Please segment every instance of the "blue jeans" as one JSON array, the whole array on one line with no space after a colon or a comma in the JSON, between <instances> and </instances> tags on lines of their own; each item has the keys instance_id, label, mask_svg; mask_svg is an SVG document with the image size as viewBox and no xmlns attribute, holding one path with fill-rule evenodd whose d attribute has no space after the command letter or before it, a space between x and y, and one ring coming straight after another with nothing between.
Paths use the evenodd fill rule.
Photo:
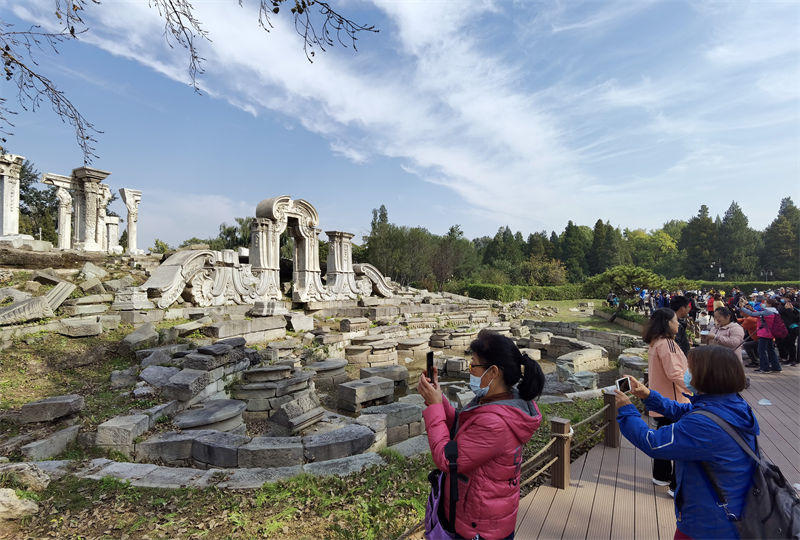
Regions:
<instances>
[{"instance_id":1,"label":"blue jeans","mask_svg":"<svg viewBox=\"0 0 800 540\"><path fill-rule=\"evenodd\" d=\"M766 338L759 338L758 343L758 349L760 364L760 371L768 371L770 370L777 371L782 371L775 349L773 340Z\"/></svg>"}]
</instances>

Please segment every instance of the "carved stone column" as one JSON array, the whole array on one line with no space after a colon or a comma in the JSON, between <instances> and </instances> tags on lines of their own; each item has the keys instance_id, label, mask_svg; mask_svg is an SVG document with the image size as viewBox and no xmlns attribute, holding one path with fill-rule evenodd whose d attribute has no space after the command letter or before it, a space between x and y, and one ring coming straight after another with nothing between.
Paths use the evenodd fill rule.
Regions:
<instances>
[{"instance_id":1,"label":"carved stone column","mask_svg":"<svg viewBox=\"0 0 800 540\"><path fill-rule=\"evenodd\" d=\"M106 207L111 198L111 191L108 185L103 184L99 184L100 192L99 196L97 220L95 238L96 242L100 245L103 251L108 251L109 246L108 242L107 227L107 214Z\"/></svg>"},{"instance_id":2,"label":"carved stone column","mask_svg":"<svg viewBox=\"0 0 800 540\"><path fill-rule=\"evenodd\" d=\"M326 284L328 291L338 299L356 299L359 295L369 296L371 289L371 284L359 282L355 279L355 273L353 269L351 240L354 235L350 233L339 231L326 231L329 241L329 248L327 262Z\"/></svg>"},{"instance_id":3,"label":"carved stone column","mask_svg":"<svg viewBox=\"0 0 800 540\"><path fill-rule=\"evenodd\" d=\"M144 254L143 250L138 249L137 244L138 207L141 201L142 191L125 188L123 188L119 191L128 211L128 223L127 227L128 237L128 243L127 252L131 254Z\"/></svg>"},{"instance_id":4,"label":"carved stone column","mask_svg":"<svg viewBox=\"0 0 800 540\"><path fill-rule=\"evenodd\" d=\"M105 171L88 167L83 167L73 170L73 178L82 188L83 201L80 212L76 212L78 231L78 241L74 247L87 251L103 251L102 242L98 242L98 226L101 209L103 190L100 184L110 173ZM103 235L101 231L99 238L102 240Z\"/></svg>"},{"instance_id":5,"label":"carved stone column","mask_svg":"<svg viewBox=\"0 0 800 540\"><path fill-rule=\"evenodd\" d=\"M2 154L0 158L0 237L19 237L19 210L20 188L19 175L25 157L11 154ZM24 235L25 239L34 239L30 235Z\"/></svg>"},{"instance_id":6,"label":"carved stone column","mask_svg":"<svg viewBox=\"0 0 800 540\"><path fill-rule=\"evenodd\" d=\"M106 216L106 226L107 230L106 234L107 242L107 249L108 253L121 254L123 250L119 244L119 228L120 218L117 216Z\"/></svg>"},{"instance_id":7,"label":"carved stone column","mask_svg":"<svg viewBox=\"0 0 800 540\"><path fill-rule=\"evenodd\" d=\"M67 250L71 248L72 224L72 212L73 208L72 197L68 191L62 187L57 187L56 194L59 202L58 225L58 249Z\"/></svg>"},{"instance_id":8,"label":"carved stone column","mask_svg":"<svg viewBox=\"0 0 800 540\"><path fill-rule=\"evenodd\" d=\"M273 220L266 218L254 218L251 225L251 239L249 261L254 274L262 275L266 285L265 300L270 299L279 300L282 296L280 284L280 260L279 253L281 232L278 225Z\"/></svg>"}]
</instances>

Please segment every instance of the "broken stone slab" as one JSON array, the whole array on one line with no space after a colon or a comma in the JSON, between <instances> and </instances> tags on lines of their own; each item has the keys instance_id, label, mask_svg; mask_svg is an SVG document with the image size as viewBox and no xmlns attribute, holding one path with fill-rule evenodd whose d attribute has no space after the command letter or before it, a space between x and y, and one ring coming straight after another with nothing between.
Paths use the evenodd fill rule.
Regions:
<instances>
[{"instance_id":1,"label":"broken stone slab","mask_svg":"<svg viewBox=\"0 0 800 540\"><path fill-rule=\"evenodd\" d=\"M109 306L106 304L86 304L84 305L73 305L63 306L61 309L64 314L70 316L93 315L103 313L109 310Z\"/></svg>"},{"instance_id":2,"label":"broken stone slab","mask_svg":"<svg viewBox=\"0 0 800 540\"><path fill-rule=\"evenodd\" d=\"M207 371L210 371L225 364L227 362L225 357L216 357L211 355L194 352L183 357L183 363L182 364L184 368Z\"/></svg>"},{"instance_id":3,"label":"broken stone slab","mask_svg":"<svg viewBox=\"0 0 800 540\"><path fill-rule=\"evenodd\" d=\"M318 476L331 476L329 475L344 476L361 472L368 468L385 464L384 460L377 454L372 452L314 463L309 463L303 466L304 472Z\"/></svg>"},{"instance_id":4,"label":"broken stone slab","mask_svg":"<svg viewBox=\"0 0 800 540\"><path fill-rule=\"evenodd\" d=\"M291 478L302 473L304 469L299 465L294 466L265 468L248 468L236 469L230 472L226 479L216 484L217 488L228 489L256 489L261 487L266 483L271 483Z\"/></svg>"},{"instance_id":5,"label":"broken stone slab","mask_svg":"<svg viewBox=\"0 0 800 540\"><path fill-rule=\"evenodd\" d=\"M79 412L85 407L84 397L76 394L69 395L55 396L23 405L17 418L19 423L24 424L37 422L50 421Z\"/></svg>"},{"instance_id":6,"label":"broken stone slab","mask_svg":"<svg viewBox=\"0 0 800 540\"><path fill-rule=\"evenodd\" d=\"M589 371L583 371L572 374L565 382L572 384L574 388L574 391L589 390L597 388L599 381L599 376L597 373Z\"/></svg>"},{"instance_id":7,"label":"broken stone slab","mask_svg":"<svg viewBox=\"0 0 800 540\"><path fill-rule=\"evenodd\" d=\"M166 463L175 463L191 459L192 453L192 446L195 439L215 433L210 430L189 430L179 432L173 431L161 433L135 445L135 451L136 459L140 461L162 461Z\"/></svg>"},{"instance_id":8,"label":"broken stone slab","mask_svg":"<svg viewBox=\"0 0 800 540\"><path fill-rule=\"evenodd\" d=\"M14 303L10 306L0 309L0 325L14 324L39 319L51 318L55 316L54 312L46 298L47 297L34 297Z\"/></svg>"},{"instance_id":9,"label":"broken stone slab","mask_svg":"<svg viewBox=\"0 0 800 540\"><path fill-rule=\"evenodd\" d=\"M112 389L117 389L135 385L138 377L138 366L133 366L124 370L113 370L110 376Z\"/></svg>"},{"instance_id":10,"label":"broken stone slab","mask_svg":"<svg viewBox=\"0 0 800 540\"><path fill-rule=\"evenodd\" d=\"M65 319L60 321L60 325L57 331L59 334L74 338L81 337L86 337L100 335L103 331L103 324L92 319L87 319L71 320Z\"/></svg>"},{"instance_id":11,"label":"broken stone slab","mask_svg":"<svg viewBox=\"0 0 800 540\"><path fill-rule=\"evenodd\" d=\"M430 448L427 435L417 435L389 447L390 449L395 451L406 457L412 457L424 454L430 452Z\"/></svg>"},{"instance_id":12,"label":"broken stone slab","mask_svg":"<svg viewBox=\"0 0 800 540\"><path fill-rule=\"evenodd\" d=\"M563 396L553 395L541 395L536 401L538 405L550 404L569 403L573 403L572 399Z\"/></svg>"},{"instance_id":13,"label":"broken stone slab","mask_svg":"<svg viewBox=\"0 0 800 540\"><path fill-rule=\"evenodd\" d=\"M105 281L103 283L105 289L115 292L123 288L129 287L133 285L135 280L130 276L123 276L122 278Z\"/></svg>"},{"instance_id":14,"label":"broken stone slab","mask_svg":"<svg viewBox=\"0 0 800 540\"><path fill-rule=\"evenodd\" d=\"M26 292L17 289L13 287L4 287L0 289L0 304L4 301L9 298L11 298L12 302L20 302L20 301L29 299L33 296Z\"/></svg>"},{"instance_id":15,"label":"broken stone slab","mask_svg":"<svg viewBox=\"0 0 800 540\"><path fill-rule=\"evenodd\" d=\"M64 301L64 305L77 305L94 304L109 303L113 301L113 295L105 294L97 294L76 298L71 298Z\"/></svg>"},{"instance_id":16,"label":"broken stone slab","mask_svg":"<svg viewBox=\"0 0 800 540\"><path fill-rule=\"evenodd\" d=\"M64 282L64 280L56 275L52 268L47 269L35 271L32 278L33 280L46 285L56 285L60 283Z\"/></svg>"},{"instance_id":17,"label":"broken stone slab","mask_svg":"<svg viewBox=\"0 0 800 540\"><path fill-rule=\"evenodd\" d=\"M170 383L170 378L180 371L177 367L169 367L154 365L146 367L139 375L139 378L151 386L156 388L160 388Z\"/></svg>"},{"instance_id":18,"label":"broken stone slab","mask_svg":"<svg viewBox=\"0 0 800 540\"><path fill-rule=\"evenodd\" d=\"M262 366L250 369L243 374L244 380L251 382L260 382L275 381L287 378L291 373L291 367L286 365L274 365L270 366Z\"/></svg>"},{"instance_id":19,"label":"broken stone slab","mask_svg":"<svg viewBox=\"0 0 800 540\"><path fill-rule=\"evenodd\" d=\"M207 315L196 320L174 326L172 329L176 332L179 337L184 337L196 331L213 322L212 318Z\"/></svg>"},{"instance_id":20,"label":"broken stone slab","mask_svg":"<svg viewBox=\"0 0 800 540\"><path fill-rule=\"evenodd\" d=\"M278 397L294 393L307 387L309 381L313 378L314 372L301 372L295 371L290 378L283 379L276 381L272 381L276 389L276 396Z\"/></svg>"},{"instance_id":21,"label":"broken stone slab","mask_svg":"<svg viewBox=\"0 0 800 540\"><path fill-rule=\"evenodd\" d=\"M329 359L322 361L309 364L305 367L320 375L324 375L331 372L343 370L347 364L347 361L343 359L329 358Z\"/></svg>"},{"instance_id":22,"label":"broken stone slab","mask_svg":"<svg viewBox=\"0 0 800 540\"><path fill-rule=\"evenodd\" d=\"M368 378L350 381L338 385L337 390L338 407L354 412L358 412L362 403L383 398L392 398L394 391L394 381L381 377L372 377Z\"/></svg>"},{"instance_id":23,"label":"broken stone slab","mask_svg":"<svg viewBox=\"0 0 800 540\"><path fill-rule=\"evenodd\" d=\"M20 519L38 513L39 508L37 503L29 499L22 499L18 497L14 489L6 488L0 488L0 523L4 520L11 520Z\"/></svg>"},{"instance_id":24,"label":"broken stone slab","mask_svg":"<svg viewBox=\"0 0 800 540\"><path fill-rule=\"evenodd\" d=\"M9 474L13 474L14 480L23 486L27 489L38 492L42 491L47 488L50 483L51 479L47 472L34 463L23 463L9 463L0 465L0 475Z\"/></svg>"},{"instance_id":25,"label":"broken stone slab","mask_svg":"<svg viewBox=\"0 0 800 540\"><path fill-rule=\"evenodd\" d=\"M147 310L153 309L156 306L149 300L146 292L133 287L125 287L116 291L114 301L111 307L114 310L124 311Z\"/></svg>"},{"instance_id":26,"label":"broken stone slab","mask_svg":"<svg viewBox=\"0 0 800 540\"><path fill-rule=\"evenodd\" d=\"M205 488L211 486L210 471L202 470L186 467L171 467L159 466L140 478L131 480L131 484L138 487L151 488L176 489L192 487L193 488Z\"/></svg>"},{"instance_id":27,"label":"broken stone slab","mask_svg":"<svg viewBox=\"0 0 800 540\"><path fill-rule=\"evenodd\" d=\"M162 394L169 399L175 399L181 401L189 401L208 385L211 382L209 372L184 368L179 372L171 377L169 383L162 388Z\"/></svg>"},{"instance_id":28,"label":"broken stone slab","mask_svg":"<svg viewBox=\"0 0 800 540\"><path fill-rule=\"evenodd\" d=\"M121 354L130 354L137 350L151 348L158 344L158 340L159 336L152 323L146 323L141 326L126 336L122 341L119 349Z\"/></svg>"},{"instance_id":29,"label":"broken stone slab","mask_svg":"<svg viewBox=\"0 0 800 540\"><path fill-rule=\"evenodd\" d=\"M233 337L221 339L213 343L213 345L228 345L233 348L240 348L245 346L247 342L244 337L236 336L238 337Z\"/></svg>"},{"instance_id":30,"label":"broken stone slab","mask_svg":"<svg viewBox=\"0 0 800 540\"><path fill-rule=\"evenodd\" d=\"M245 410L246 406L245 402L238 400L222 399L224 400L211 400L204 402L195 408L188 409L180 413L173 418L173 424L180 429L188 429L214 425L237 417L241 417L241 413ZM207 429L214 429L212 426Z\"/></svg>"},{"instance_id":31,"label":"broken stone slab","mask_svg":"<svg viewBox=\"0 0 800 540\"><path fill-rule=\"evenodd\" d=\"M389 404L369 407L362 409L362 414L383 414L387 415L386 424L386 428L392 428L404 424L408 424L412 422L417 422L422 420L422 408L416 405L398 402Z\"/></svg>"},{"instance_id":32,"label":"broken stone slab","mask_svg":"<svg viewBox=\"0 0 800 540\"><path fill-rule=\"evenodd\" d=\"M86 262L83 266L79 274L86 279L94 278L103 279L108 276L108 272L104 269L90 262Z\"/></svg>"},{"instance_id":33,"label":"broken stone slab","mask_svg":"<svg viewBox=\"0 0 800 540\"><path fill-rule=\"evenodd\" d=\"M286 467L298 465L302 465L304 460L304 451L301 437L254 437L250 442L239 447L238 456L238 467L246 468L267 467Z\"/></svg>"},{"instance_id":34,"label":"broken stone slab","mask_svg":"<svg viewBox=\"0 0 800 540\"><path fill-rule=\"evenodd\" d=\"M101 480L109 477L124 481L130 481L137 480L145 476L157 468L157 465L140 463L124 462L116 462L112 461L105 466L96 471L83 475L86 479Z\"/></svg>"},{"instance_id":35,"label":"broken stone slab","mask_svg":"<svg viewBox=\"0 0 800 540\"><path fill-rule=\"evenodd\" d=\"M133 445L135 439L145 433L149 428L149 416L142 414L133 414L114 417L98 426L95 442L97 446L119 447Z\"/></svg>"},{"instance_id":36,"label":"broken stone slab","mask_svg":"<svg viewBox=\"0 0 800 540\"><path fill-rule=\"evenodd\" d=\"M90 278L78 284L78 285L83 292L91 294L103 294L106 292L101 282L98 278Z\"/></svg>"},{"instance_id":37,"label":"broken stone slab","mask_svg":"<svg viewBox=\"0 0 800 540\"><path fill-rule=\"evenodd\" d=\"M134 398L138 399L142 399L148 397L154 396L157 394L157 390L153 387L145 385L143 386L138 386L133 390L133 394Z\"/></svg>"},{"instance_id":38,"label":"broken stone slab","mask_svg":"<svg viewBox=\"0 0 800 540\"><path fill-rule=\"evenodd\" d=\"M290 401L281 405L269 419L272 423L285 428L292 434L296 434L309 427L319 421L325 413L316 394L317 393L305 393Z\"/></svg>"},{"instance_id":39,"label":"broken stone slab","mask_svg":"<svg viewBox=\"0 0 800 540\"><path fill-rule=\"evenodd\" d=\"M304 453L307 461L312 462L324 461L360 454L372 445L375 439L375 433L368 427L357 424L352 424L329 432L303 437Z\"/></svg>"},{"instance_id":40,"label":"broken stone slab","mask_svg":"<svg viewBox=\"0 0 800 540\"><path fill-rule=\"evenodd\" d=\"M228 468L238 467L238 448L251 441L251 437L229 433L219 432L203 436L198 438L193 441L192 450L192 458L196 461L209 466Z\"/></svg>"},{"instance_id":41,"label":"broken stone slab","mask_svg":"<svg viewBox=\"0 0 800 540\"><path fill-rule=\"evenodd\" d=\"M164 417L170 417L177 413L179 409L177 401L173 400L166 403L156 405L141 412L150 418L150 427L152 428L158 420Z\"/></svg>"},{"instance_id":42,"label":"broken stone slab","mask_svg":"<svg viewBox=\"0 0 800 540\"><path fill-rule=\"evenodd\" d=\"M203 333L208 336L214 338L224 338L244 335L257 332L263 332L269 330L284 329L287 324L283 316L273 316L271 317L260 317L256 319L246 320L236 320L222 321L208 326L203 329Z\"/></svg>"},{"instance_id":43,"label":"broken stone slab","mask_svg":"<svg viewBox=\"0 0 800 540\"><path fill-rule=\"evenodd\" d=\"M400 397L397 402L404 403L408 403L420 406L425 408L425 401L423 397L419 394L408 394L408 395Z\"/></svg>"},{"instance_id":44,"label":"broken stone slab","mask_svg":"<svg viewBox=\"0 0 800 540\"><path fill-rule=\"evenodd\" d=\"M397 384L408 383L409 375L408 369L403 366L388 365L388 366L365 367L360 369L359 374L360 379L367 378L376 376L390 379Z\"/></svg>"},{"instance_id":45,"label":"broken stone slab","mask_svg":"<svg viewBox=\"0 0 800 540\"><path fill-rule=\"evenodd\" d=\"M55 432L47 437L43 439L22 446L20 450L23 456L29 460L45 460L56 456L64 451L77 437L81 426L76 425Z\"/></svg>"},{"instance_id":46,"label":"broken stone slab","mask_svg":"<svg viewBox=\"0 0 800 540\"><path fill-rule=\"evenodd\" d=\"M291 312L288 314L284 315L289 329L295 332L302 332L314 330L314 321L313 317L298 313Z\"/></svg>"},{"instance_id":47,"label":"broken stone slab","mask_svg":"<svg viewBox=\"0 0 800 540\"><path fill-rule=\"evenodd\" d=\"M141 349L136 351L135 354L137 360L143 360L155 352L162 352L171 356L185 356L188 352L190 348L190 344L171 344L147 349ZM185 353L181 355L178 353Z\"/></svg>"}]
</instances>

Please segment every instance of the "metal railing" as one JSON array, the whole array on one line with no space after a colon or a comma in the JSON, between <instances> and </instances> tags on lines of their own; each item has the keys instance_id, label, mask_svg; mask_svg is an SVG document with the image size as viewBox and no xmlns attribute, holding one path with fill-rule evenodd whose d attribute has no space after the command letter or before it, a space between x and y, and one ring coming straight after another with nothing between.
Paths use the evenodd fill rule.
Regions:
<instances>
[{"instance_id":1,"label":"metal railing","mask_svg":"<svg viewBox=\"0 0 800 540\"><path fill-rule=\"evenodd\" d=\"M570 472L570 459L571 443L575 430L602 417L603 423L585 438L590 439L603 432L603 439L605 446L615 448L619 446L620 440L620 433L616 418L615 393L604 391L603 395L604 405L601 409L588 417L573 425L566 419L556 417L550 418L551 428L551 437L547 444L534 455L525 461L521 467L521 480L520 488L530 484L546 471L551 470L551 485L559 489L565 489L569 486Z\"/></svg>"}]
</instances>

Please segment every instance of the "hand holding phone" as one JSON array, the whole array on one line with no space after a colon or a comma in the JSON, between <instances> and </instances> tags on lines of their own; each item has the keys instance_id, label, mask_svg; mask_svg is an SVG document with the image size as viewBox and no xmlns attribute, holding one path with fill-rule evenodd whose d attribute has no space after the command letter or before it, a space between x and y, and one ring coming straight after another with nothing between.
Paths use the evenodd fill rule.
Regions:
<instances>
[{"instance_id":1,"label":"hand holding phone","mask_svg":"<svg viewBox=\"0 0 800 540\"><path fill-rule=\"evenodd\" d=\"M426 358L426 377L433 383L434 371L434 355L433 351L428 351Z\"/></svg>"},{"instance_id":2,"label":"hand holding phone","mask_svg":"<svg viewBox=\"0 0 800 540\"><path fill-rule=\"evenodd\" d=\"M630 381L627 377L623 377L615 381L616 387L620 392L627 393L631 391L631 386Z\"/></svg>"}]
</instances>

